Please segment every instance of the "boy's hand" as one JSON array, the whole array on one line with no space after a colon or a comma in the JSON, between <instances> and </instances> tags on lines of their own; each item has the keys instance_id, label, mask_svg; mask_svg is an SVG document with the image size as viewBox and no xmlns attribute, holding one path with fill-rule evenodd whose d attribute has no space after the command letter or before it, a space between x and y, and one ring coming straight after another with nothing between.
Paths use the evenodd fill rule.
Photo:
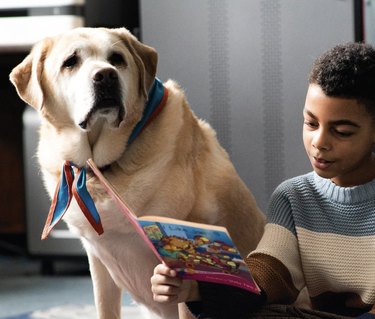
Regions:
<instances>
[{"instance_id":1,"label":"boy's hand","mask_svg":"<svg viewBox=\"0 0 375 319\"><path fill-rule=\"evenodd\" d=\"M158 302L163 303L178 303L183 302L194 301L199 300L199 291L197 282L190 280L183 280L177 277L176 271L163 264L160 264L154 268L154 274L151 278L151 282L153 295L153 299Z\"/></svg>"}]
</instances>

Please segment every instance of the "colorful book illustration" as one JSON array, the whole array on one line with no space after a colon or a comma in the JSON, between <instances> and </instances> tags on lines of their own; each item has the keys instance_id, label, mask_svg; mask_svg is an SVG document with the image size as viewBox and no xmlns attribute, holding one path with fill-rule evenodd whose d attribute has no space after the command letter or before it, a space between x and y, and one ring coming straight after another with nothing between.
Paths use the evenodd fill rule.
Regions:
<instances>
[{"instance_id":1,"label":"colorful book illustration","mask_svg":"<svg viewBox=\"0 0 375 319\"><path fill-rule=\"evenodd\" d=\"M225 227L189 222L161 216L147 216L137 217L128 207L108 180L104 177L91 159L86 162L111 196L113 198L129 221L151 249L159 260L163 262L176 271L181 278L202 281L231 285L259 294L260 290L249 271L249 270Z\"/></svg>"}]
</instances>

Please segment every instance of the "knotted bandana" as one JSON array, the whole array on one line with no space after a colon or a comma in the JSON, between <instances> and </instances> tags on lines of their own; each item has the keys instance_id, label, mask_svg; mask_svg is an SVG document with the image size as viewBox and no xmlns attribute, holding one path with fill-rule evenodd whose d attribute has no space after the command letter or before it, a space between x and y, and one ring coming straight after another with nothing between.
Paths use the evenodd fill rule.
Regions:
<instances>
[{"instance_id":1,"label":"knotted bandana","mask_svg":"<svg viewBox=\"0 0 375 319\"><path fill-rule=\"evenodd\" d=\"M77 168L77 173L75 177L73 166L76 167L73 163L66 161L63 166L60 182L57 186L55 192L47 218L42 235L42 239L46 239L53 228L62 218L67 210L73 197L75 198L85 217L99 235L103 233L103 229L100 218L93 200L86 187L86 168Z\"/></svg>"}]
</instances>

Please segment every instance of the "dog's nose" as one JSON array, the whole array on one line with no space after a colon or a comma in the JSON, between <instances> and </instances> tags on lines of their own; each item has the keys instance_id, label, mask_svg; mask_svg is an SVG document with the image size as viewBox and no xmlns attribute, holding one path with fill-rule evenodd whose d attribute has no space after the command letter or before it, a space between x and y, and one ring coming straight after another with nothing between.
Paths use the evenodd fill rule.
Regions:
<instances>
[{"instance_id":1,"label":"dog's nose","mask_svg":"<svg viewBox=\"0 0 375 319\"><path fill-rule=\"evenodd\" d=\"M112 85L113 83L117 82L118 78L118 74L117 73L114 69L108 68L104 69L101 69L97 71L93 74L93 80L94 84L99 84Z\"/></svg>"}]
</instances>

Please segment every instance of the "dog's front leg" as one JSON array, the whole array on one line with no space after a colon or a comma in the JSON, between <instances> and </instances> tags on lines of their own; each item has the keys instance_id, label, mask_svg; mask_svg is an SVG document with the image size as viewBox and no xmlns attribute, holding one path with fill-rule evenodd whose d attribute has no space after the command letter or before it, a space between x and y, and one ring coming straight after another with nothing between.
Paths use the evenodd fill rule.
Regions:
<instances>
[{"instance_id":1,"label":"dog's front leg","mask_svg":"<svg viewBox=\"0 0 375 319\"><path fill-rule=\"evenodd\" d=\"M95 303L99 319L121 319L121 290L115 283L110 275L108 271L101 261L95 256L92 253L88 252L88 256L91 276L93 284Z\"/></svg>"}]
</instances>

